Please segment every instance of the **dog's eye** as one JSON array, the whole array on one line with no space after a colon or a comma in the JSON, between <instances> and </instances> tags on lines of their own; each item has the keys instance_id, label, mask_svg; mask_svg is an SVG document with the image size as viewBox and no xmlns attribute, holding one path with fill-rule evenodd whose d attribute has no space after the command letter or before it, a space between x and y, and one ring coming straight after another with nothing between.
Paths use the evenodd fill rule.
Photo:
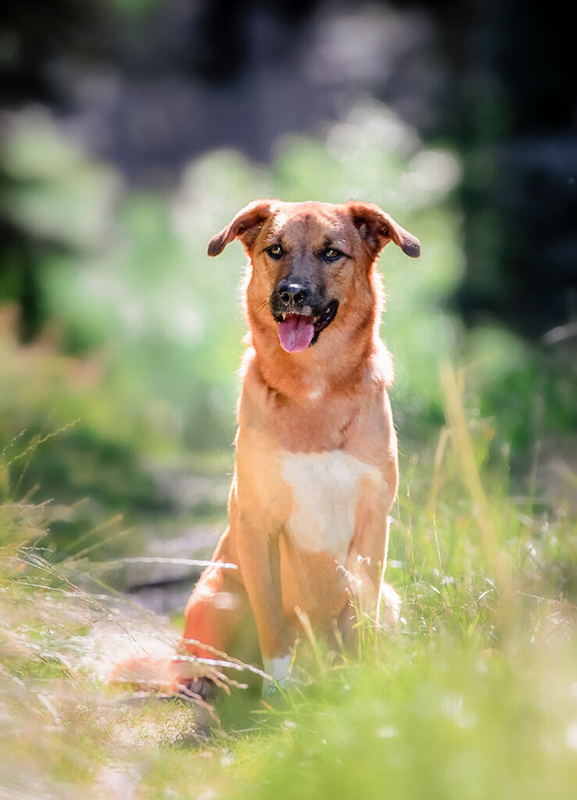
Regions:
<instances>
[{"instance_id":1,"label":"dog's eye","mask_svg":"<svg viewBox=\"0 0 577 800\"><path fill-rule=\"evenodd\" d=\"M323 256L324 260L330 263L336 262L338 260L343 256L342 252L333 248L329 248L323 252Z\"/></svg>"},{"instance_id":2,"label":"dog's eye","mask_svg":"<svg viewBox=\"0 0 577 800\"><path fill-rule=\"evenodd\" d=\"M270 257L276 260L280 259L284 255L284 251L281 245L273 245L266 250Z\"/></svg>"}]
</instances>

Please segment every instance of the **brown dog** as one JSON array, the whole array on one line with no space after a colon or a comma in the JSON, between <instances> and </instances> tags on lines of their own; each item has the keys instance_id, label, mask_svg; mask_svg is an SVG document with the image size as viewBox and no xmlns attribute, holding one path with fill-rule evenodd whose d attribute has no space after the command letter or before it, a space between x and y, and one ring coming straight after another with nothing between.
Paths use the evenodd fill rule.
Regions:
<instances>
[{"instance_id":1,"label":"brown dog","mask_svg":"<svg viewBox=\"0 0 577 800\"><path fill-rule=\"evenodd\" d=\"M280 683L287 679L299 616L304 612L315 630L331 638L337 625L345 638L358 607L377 617L382 599L390 620L397 614L398 599L394 590L382 581L388 542L388 517L398 486L397 445L387 390L393 379L391 358L379 335L382 307L382 287L376 264L381 249L391 240L412 258L420 254L420 242L374 204L351 202L341 205L313 202L297 203L263 200L248 205L209 243L208 254L216 257L234 238L240 238L249 258L246 285L246 312L250 329L250 344L242 364L243 386L239 404L235 470L228 503L229 524L214 553L213 561L237 566L208 566L187 603L185 637L208 645L186 644L188 651L195 656L213 658L213 648L225 652L245 614L254 616L265 671Z\"/></svg>"}]
</instances>

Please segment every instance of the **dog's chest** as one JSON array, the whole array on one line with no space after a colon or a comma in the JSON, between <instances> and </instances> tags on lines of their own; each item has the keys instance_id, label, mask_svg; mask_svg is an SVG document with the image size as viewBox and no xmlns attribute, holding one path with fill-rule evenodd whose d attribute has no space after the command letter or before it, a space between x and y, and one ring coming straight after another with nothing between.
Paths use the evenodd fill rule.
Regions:
<instances>
[{"instance_id":1,"label":"dog's chest","mask_svg":"<svg viewBox=\"0 0 577 800\"><path fill-rule=\"evenodd\" d=\"M349 454L337 450L332 452L314 453L287 453L284 457L282 474L292 493L291 512L287 528L287 532L294 545L304 550L319 553L329 553L344 562L355 530L355 512L366 481L385 487L382 472L378 468L365 464Z\"/></svg>"}]
</instances>

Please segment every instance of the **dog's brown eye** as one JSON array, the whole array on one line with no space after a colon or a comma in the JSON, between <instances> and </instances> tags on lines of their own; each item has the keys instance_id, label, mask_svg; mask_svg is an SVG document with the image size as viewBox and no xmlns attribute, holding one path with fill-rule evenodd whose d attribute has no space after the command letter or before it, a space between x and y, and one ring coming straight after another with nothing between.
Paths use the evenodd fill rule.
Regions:
<instances>
[{"instance_id":1,"label":"dog's brown eye","mask_svg":"<svg viewBox=\"0 0 577 800\"><path fill-rule=\"evenodd\" d=\"M323 256L324 260L330 263L335 262L343 256L342 252L332 248L330 248L324 251Z\"/></svg>"},{"instance_id":2,"label":"dog's brown eye","mask_svg":"<svg viewBox=\"0 0 577 800\"><path fill-rule=\"evenodd\" d=\"M284 255L284 251L281 245L274 245L269 247L266 252L274 259L278 260Z\"/></svg>"}]
</instances>

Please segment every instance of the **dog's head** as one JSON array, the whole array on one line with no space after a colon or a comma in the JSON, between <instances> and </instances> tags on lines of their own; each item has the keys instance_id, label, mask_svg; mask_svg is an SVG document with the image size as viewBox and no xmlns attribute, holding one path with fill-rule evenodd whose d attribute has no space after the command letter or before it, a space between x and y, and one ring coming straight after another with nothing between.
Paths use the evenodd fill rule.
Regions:
<instances>
[{"instance_id":1,"label":"dog's head","mask_svg":"<svg viewBox=\"0 0 577 800\"><path fill-rule=\"evenodd\" d=\"M374 204L353 201L339 205L313 202L287 203L276 200L262 200L250 204L240 211L226 227L211 240L207 249L210 256L217 256L235 237L241 240L250 258L252 269L248 290L249 316L252 310L262 328L278 326L278 338L283 349L290 353L299 353L314 345L326 329L337 320L344 320L352 306L358 320L364 304L368 313L376 304L371 288L371 268L383 247L392 240L411 258L420 255L420 242ZM254 308L249 305L252 296Z\"/></svg>"}]
</instances>

